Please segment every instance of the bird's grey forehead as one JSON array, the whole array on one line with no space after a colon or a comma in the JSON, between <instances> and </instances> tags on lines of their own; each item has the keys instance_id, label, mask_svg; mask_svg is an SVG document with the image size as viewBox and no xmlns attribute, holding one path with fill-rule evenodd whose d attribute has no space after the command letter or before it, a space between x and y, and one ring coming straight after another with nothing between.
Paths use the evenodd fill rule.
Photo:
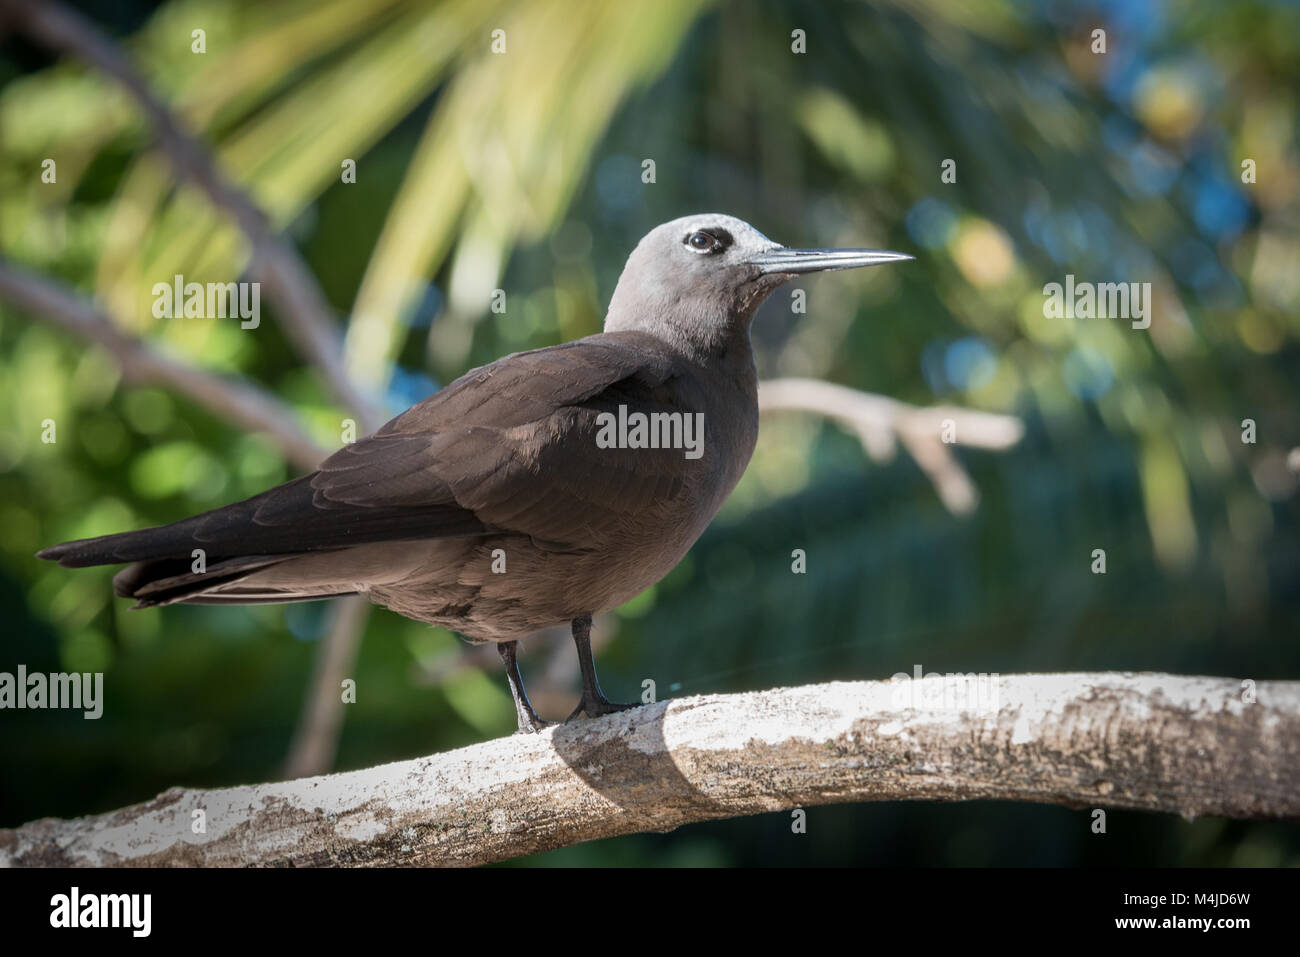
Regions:
<instances>
[{"instance_id":1,"label":"bird's grey forehead","mask_svg":"<svg viewBox=\"0 0 1300 957\"><path fill-rule=\"evenodd\" d=\"M776 244L754 227L746 222L735 217L724 214L695 214L673 220L658 227L651 233L679 234L683 238L696 231L722 230L730 234L735 244L741 246L772 246Z\"/></svg>"}]
</instances>

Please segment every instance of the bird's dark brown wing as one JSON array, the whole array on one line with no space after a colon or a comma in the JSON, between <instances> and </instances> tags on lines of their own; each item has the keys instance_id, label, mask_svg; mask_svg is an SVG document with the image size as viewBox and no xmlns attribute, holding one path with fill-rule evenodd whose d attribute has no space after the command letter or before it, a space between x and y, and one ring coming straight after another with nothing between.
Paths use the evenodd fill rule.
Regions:
<instances>
[{"instance_id":1,"label":"bird's dark brown wing","mask_svg":"<svg viewBox=\"0 0 1300 957\"><path fill-rule=\"evenodd\" d=\"M673 382L674 357L660 340L640 333L615 333L506 357L472 372L390 422L371 437L345 447L325 461L311 480L319 510L459 506L489 529L521 533L549 543L572 541L582 533L609 527L638 506L675 493L698 460L687 460L681 449L621 449L597 447L598 415L624 404L634 411L693 412L682 407Z\"/></svg>"},{"instance_id":2,"label":"bird's dark brown wing","mask_svg":"<svg viewBox=\"0 0 1300 957\"><path fill-rule=\"evenodd\" d=\"M69 566L189 558L192 548L205 548L210 561L249 555L284 555L377 542L483 534L508 530L556 541L568 540L573 529L615 522L622 508L677 487L685 461L680 450L597 449L595 417L601 410L616 411L620 400L641 409L671 406L671 356L657 339L638 333L617 333L509 356L473 371L386 424L382 429L328 457L318 471L248 499L167 526L60 544L39 554Z\"/></svg>"}]
</instances>

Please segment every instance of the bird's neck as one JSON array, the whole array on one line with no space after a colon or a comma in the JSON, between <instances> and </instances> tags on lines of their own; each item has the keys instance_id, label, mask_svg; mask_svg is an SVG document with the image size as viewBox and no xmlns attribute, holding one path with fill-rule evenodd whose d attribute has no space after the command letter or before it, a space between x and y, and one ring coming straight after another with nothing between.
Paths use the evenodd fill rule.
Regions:
<instances>
[{"instance_id":1,"label":"bird's neck","mask_svg":"<svg viewBox=\"0 0 1300 957\"><path fill-rule=\"evenodd\" d=\"M656 336L687 357L706 365L713 365L721 362L753 365L753 360L749 337L750 322L759 304L771 290L756 283L742 290L729 290L729 295L723 297L683 294L664 282L650 282L639 274L630 275L625 271L611 299L604 326L605 332L636 331Z\"/></svg>"},{"instance_id":2,"label":"bird's neck","mask_svg":"<svg viewBox=\"0 0 1300 957\"><path fill-rule=\"evenodd\" d=\"M604 326L604 332L636 331L654 336L688 359L705 367L740 370L753 368L754 362L747 322L701 322L696 317L665 312L655 316L648 316L616 311L612 306Z\"/></svg>"}]
</instances>

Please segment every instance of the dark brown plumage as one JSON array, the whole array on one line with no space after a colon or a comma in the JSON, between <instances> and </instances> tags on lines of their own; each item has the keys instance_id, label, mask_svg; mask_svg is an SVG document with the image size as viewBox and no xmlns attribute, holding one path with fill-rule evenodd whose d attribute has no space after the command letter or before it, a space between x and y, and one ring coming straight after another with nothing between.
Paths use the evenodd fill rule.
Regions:
<instances>
[{"instance_id":1,"label":"dark brown plumage","mask_svg":"<svg viewBox=\"0 0 1300 957\"><path fill-rule=\"evenodd\" d=\"M131 562L114 580L116 592L144 607L174 603L222 604L299 601L355 592L415 620L446 626L473 639L500 643L523 731L543 726L524 696L515 661L516 640L546 627L572 622L585 678L582 711L595 715L617 709L598 690L587 637L591 616L615 608L662 578L683 557L735 486L749 461L758 434L757 382L747 329L761 299L797 273L907 258L894 253L784 250L738 219L707 214L674 221L651 232L635 250L615 292L604 332L571 343L512 355L470 372L361 440L329 456L315 472L245 500L170 525L56 545L38 554L68 567ZM609 448L597 442L602 412L617 416L622 406L626 412L703 414L704 440L697 459L680 448ZM206 567L192 572L193 550L202 548Z\"/></svg>"}]
</instances>

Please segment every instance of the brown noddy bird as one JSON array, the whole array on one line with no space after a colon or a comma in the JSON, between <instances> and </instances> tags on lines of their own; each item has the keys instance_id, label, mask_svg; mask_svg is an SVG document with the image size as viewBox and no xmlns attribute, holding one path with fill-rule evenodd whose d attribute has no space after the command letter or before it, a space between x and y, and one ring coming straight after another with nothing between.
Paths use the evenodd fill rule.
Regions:
<instances>
[{"instance_id":1,"label":"brown noddy bird","mask_svg":"<svg viewBox=\"0 0 1300 957\"><path fill-rule=\"evenodd\" d=\"M571 624L584 685L575 715L599 716L634 706L610 703L598 685L590 647L591 616L616 608L665 576L685 555L736 485L751 458L758 432L757 378L748 329L757 307L774 289L801 274L911 259L903 254L874 249L786 249L735 217L706 213L681 218L652 229L633 250L615 289L602 333L560 345L510 355L470 372L365 437L329 456L316 471L248 499L168 525L55 545L38 555L71 567L132 562L114 578L115 591L138 605L277 603L358 594L414 620L447 627L477 642L497 642L523 732L545 727L526 696L516 660L517 641L546 627ZM195 573L195 548L203 550L204 570Z\"/></svg>"}]
</instances>

